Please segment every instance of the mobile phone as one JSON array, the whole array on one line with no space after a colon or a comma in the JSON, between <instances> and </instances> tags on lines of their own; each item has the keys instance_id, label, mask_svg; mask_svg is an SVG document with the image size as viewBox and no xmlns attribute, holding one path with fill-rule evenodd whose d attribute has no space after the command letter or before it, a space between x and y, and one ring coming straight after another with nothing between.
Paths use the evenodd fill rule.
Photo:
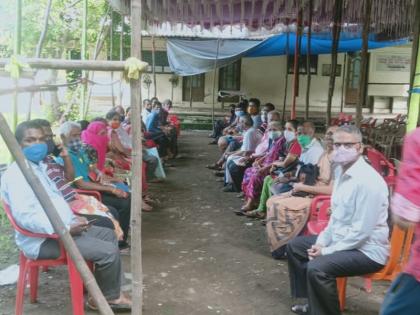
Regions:
<instances>
[{"instance_id":1,"label":"mobile phone","mask_svg":"<svg viewBox=\"0 0 420 315\"><path fill-rule=\"evenodd\" d=\"M61 148L60 148L56 145L55 145L53 150L52 155L58 157L60 154L62 150Z\"/></svg>"}]
</instances>

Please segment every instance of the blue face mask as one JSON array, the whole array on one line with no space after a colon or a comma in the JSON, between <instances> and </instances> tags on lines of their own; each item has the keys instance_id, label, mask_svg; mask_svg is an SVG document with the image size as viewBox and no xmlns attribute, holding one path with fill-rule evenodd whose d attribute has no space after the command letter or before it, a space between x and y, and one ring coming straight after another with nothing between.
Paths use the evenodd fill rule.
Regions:
<instances>
[{"instance_id":1,"label":"blue face mask","mask_svg":"<svg viewBox=\"0 0 420 315\"><path fill-rule=\"evenodd\" d=\"M48 151L48 147L46 143L41 143L37 144L34 144L27 147L23 148L23 153L28 160L37 164L44 159L47 155Z\"/></svg>"},{"instance_id":2,"label":"blue face mask","mask_svg":"<svg viewBox=\"0 0 420 315\"><path fill-rule=\"evenodd\" d=\"M235 111L235 115L238 117L240 117L244 116L245 112L243 111Z\"/></svg>"}]
</instances>

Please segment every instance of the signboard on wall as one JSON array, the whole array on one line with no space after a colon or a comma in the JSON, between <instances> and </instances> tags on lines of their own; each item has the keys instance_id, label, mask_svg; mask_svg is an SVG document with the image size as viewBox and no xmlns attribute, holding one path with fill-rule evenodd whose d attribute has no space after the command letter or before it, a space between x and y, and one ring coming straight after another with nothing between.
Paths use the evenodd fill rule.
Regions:
<instances>
[{"instance_id":1,"label":"signboard on wall","mask_svg":"<svg viewBox=\"0 0 420 315\"><path fill-rule=\"evenodd\" d=\"M376 61L375 70L383 72L410 72L411 58L409 54L378 54L376 57Z\"/></svg>"}]
</instances>

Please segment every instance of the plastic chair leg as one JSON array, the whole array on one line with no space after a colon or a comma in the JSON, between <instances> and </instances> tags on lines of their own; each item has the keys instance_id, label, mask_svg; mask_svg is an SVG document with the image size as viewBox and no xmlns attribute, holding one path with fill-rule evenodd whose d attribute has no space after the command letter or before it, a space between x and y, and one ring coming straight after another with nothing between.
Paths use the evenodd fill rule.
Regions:
<instances>
[{"instance_id":1,"label":"plastic chair leg","mask_svg":"<svg viewBox=\"0 0 420 315\"><path fill-rule=\"evenodd\" d=\"M343 277L345 278L336 278L338 295L340 306L340 310L343 311L344 311L345 307L346 297L346 290L347 278Z\"/></svg>"},{"instance_id":2,"label":"plastic chair leg","mask_svg":"<svg viewBox=\"0 0 420 315\"><path fill-rule=\"evenodd\" d=\"M83 287L83 283L79 273L76 268L73 261L68 257L68 264L69 278L71 295L73 311L73 315L84 315L84 308Z\"/></svg>"},{"instance_id":3,"label":"plastic chair leg","mask_svg":"<svg viewBox=\"0 0 420 315\"><path fill-rule=\"evenodd\" d=\"M372 291L372 280L368 278L365 278L365 291L369 293L373 292Z\"/></svg>"},{"instance_id":4,"label":"plastic chair leg","mask_svg":"<svg viewBox=\"0 0 420 315\"><path fill-rule=\"evenodd\" d=\"M30 293L30 302L32 303L36 303L37 299L38 280L39 276L39 267L35 266L34 267L30 267L29 273Z\"/></svg>"},{"instance_id":5,"label":"plastic chair leg","mask_svg":"<svg viewBox=\"0 0 420 315\"><path fill-rule=\"evenodd\" d=\"M15 309L15 315L21 315L23 314L23 310L24 294L26 284L27 268L27 258L22 254L24 253L20 253L19 262L19 274L18 279L16 296Z\"/></svg>"}]
</instances>

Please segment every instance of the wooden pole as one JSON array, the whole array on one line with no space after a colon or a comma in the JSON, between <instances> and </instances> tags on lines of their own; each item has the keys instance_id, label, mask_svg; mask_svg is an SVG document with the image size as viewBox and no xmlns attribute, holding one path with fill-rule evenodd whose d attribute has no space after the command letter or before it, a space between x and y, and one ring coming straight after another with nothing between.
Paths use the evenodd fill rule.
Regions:
<instances>
[{"instance_id":1,"label":"wooden pole","mask_svg":"<svg viewBox=\"0 0 420 315\"><path fill-rule=\"evenodd\" d=\"M78 60L56 59L30 58L21 58L21 61L27 64L32 68L39 69L75 70L98 71L124 71L125 61L113 61L91 60ZM10 63L10 59L1 58L0 61L0 68L4 68L6 64Z\"/></svg>"},{"instance_id":2,"label":"wooden pole","mask_svg":"<svg viewBox=\"0 0 420 315\"><path fill-rule=\"evenodd\" d=\"M81 60L86 60L87 58L87 26L88 4L88 0L83 0L83 9L82 24L81 47ZM80 111L79 116L81 120L85 119L86 111L85 109L86 103L87 81L86 83L87 75L87 74L86 70L82 70L82 77L85 81L82 85Z\"/></svg>"},{"instance_id":3,"label":"wooden pole","mask_svg":"<svg viewBox=\"0 0 420 315\"><path fill-rule=\"evenodd\" d=\"M152 43L152 68L153 82L154 92L153 94L155 98L157 95L157 87L156 76L156 72L155 65L156 67L155 58L155 39L153 34L151 39Z\"/></svg>"},{"instance_id":4,"label":"wooden pole","mask_svg":"<svg viewBox=\"0 0 420 315\"><path fill-rule=\"evenodd\" d=\"M0 112L0 133L9 150L15 158L16 162L40 203L43 208L55 231L59 236L65 248L67 253L71 258L80 274L89 293L92 297L98 307L101 314L111 315L113 313L101 291L97 284L95 279L73 240L68 230L62 221L54 205L51 201L48 194L38 178L34 173L31 166L26 160L20 147L16 140L3 115Z\"/></svg>"},{"instance_id":5,"label":"wooden pole","mask_svg":"<svg viewBox=\"0 0 420 315\"><path fill-rule=\"evenodd\" d=\"M189 79L189 96L190 110L192 110L192 92L193 76L190 76Z\"/></svg>"},{"instance_id":6,"label":"wooden pole","mask_svg":"<svg viewBox=\"0 0 420 315\"><path fill-rule=\"evenodd\" d=\"M307 44L306 60L307 80L306 92L305 111L305 120L309 119L310 94L311 80L311 70L310 66L311 54L311 32L313 12L313 0L309 0L308 7L309 12L308 13L308 23Z\"/></svg>"},{"instance_id":7,"label":"wooden pole","mask_svg":"<svg viewBox=\"0 0 420 315\"><path fill-rule=\"evenodd\" d=\"M41 55L43 45L45 41L46 36L48 29L50 15L52 4L52 0L49 0L46 7L44 15L43 28L42 30L36 47L35 58L39 58ZM26 120L30 120L31 118L31 114L32 104L34 96L34 92L31 92L28 110ZM36 76L38 71L35 71L34 78L33 82L35 83Z\"/></svg>"},{"instance_id":8,"label":"wooden pole","mask_svg":"<svg viewBox=\"0 0 420 315\"><path fill-rule=\"evenodd\" d=\"M113 35L114 19L114 14L113 10L111 10L110 15L110 29L109 38L110 42L109 51L110 49L109 56L109 60L113 60ZM114 87L112 84L111 88L112 106L113 107L115 107L115 100L114 91ZM114 72L111 72L111 82L115 81L114 80Z\"/></svg>"},{"instance_id":9,"label":"wooden pole","mask_svg":"<svg viewBox=\"0 0 420 315\"><path fill-rule=\"evenodd\" d=\"M413 34L413 39L411 55L411 60L410 83L410 89L412 89L414 85L414 82L416 75L420 71L416 70L416 63L418 59L417 55L419 48L420 26L420 0L415 0L415 11L416 13L414 21L418 23L414 23L412 32ZM410 111L410 107L412 94L411 92L409 95L407 104L408 112ZM414 122L414 118L408 117L408 121ZM417 124L419 123L420 117L417 117Z\"/></svg>"},{"instance_id":10,"label":"wooden pole","mask_svg":"<svg viewBox=\"0 0 420 315\"><path fill-rule=\"evenodd\" d=\"M289 50L289 36L290 32L288 28L286 36L286 47L285 51L286 57L285 78L285 82L284 97L283 102L282 121L284 125L286 115L285 117L287 99L288 85L288 70Z\"/></svg>"},{"instance_id":11,"label":"wooden pole","mask_svg":"<svg viewBox=\"0 0 420 315\"><path fill-rule=\"evenodd\" d=\"M337 64L337 54L341 29L342 11L342 0L335 0L334 9L334 14L333 31L332 29L333 36L333 40L332 44L330 76L329 85L327 105L326 122L327 127L330 125L331 119L332 100L335 86L335 76Z\"/></svg>"},{"instance_id":12,"label":"wooden pole","mask_svg":"<svg viewBox=\"0 0 420 315\"><path fill-rule=\"evenodd\" d=\"M216 81L217 67L217 63L219 54L220 44L220 39L217 39L217 44L216 53L213 70L213 80L212 99L212 122L213 130L214 132L215 116L215 106L216 88Z\"/></svg>"},{"instance_id":13,"label":"wooden pole","mask_svg":"<svg viewBox=\"0 0 420 315\"><path fill-rule=\"evenodd\" d=\"M299 39L301 35L302 23L302 8L299 8L298 12L297 21L297 29L295 39L295 45L294 64L293 85L293 95L291 111L291 119L296 119L296 99L298 95L299 85L299 60L300 50Z\"/></svg>"},{"instance_id":14,"label":"wooden pole","mask_svg":"<svg viewBox=\"0 0 420 315\"><path fill-rule=\"evenodd\" d=\"M16 0L16 4L15 9L16 9L15 16L15 24L14 45L14 55L21 55L22 30L22 0ZM18 123L18 93L16 92L13 96L13 105L12 128L14 132ZM18 80L15 78L14 83L16 90L18 86Z\"/></svg>"},{"instance_id":15,"label":"wooden pole","mask_svg":"<svg viewBox=\"0 0 420 315\"><path fill-rule=\"evenodd\" d=\"M133 147L132 170L133 176L131 202L131 261L132 283L132 298L133 304L132 311L132 315L141 315L143 304L143 279L142 256L142 248L141 227L142 219L141 215L142 209L142 186L141 182L142 174L142 146L141 123L141 76L139 79L130 81L131 106L132 114ZM142 10L142 0L131 0L131 56L141 59L141 32Z\"/></svg>"},{"instance_id":16,"label":"wooden pole","mask_svg":"<svg viewBox=\"0 0 420 315\"><path fill-rule=\"evenodd\" d=\"M410 58L416 58L415 76L413 82L410 86L411 95L410 100L410 105L408 110L407 129L407 133L417 128L417 122L419 118L420 94L420 54L419 45L417 45L417 50L415 54ZM417 41L420 41L420 35L417 35ZM420 20L416 20L418 24Z\"/></svg>"},{"instance_id":17,"label":"wooden pole","mask_svg":"<svg viewBox=\"0 0 420 315\"><path fill-rule=\"evenodd\" d=\"M119 52L120 61L123 61L124 59L124 54L123 49L124 45L124 22L125 16L123 15L121 15L121 31L120 35ZM122 84L123 82L120 78L119 87L119 104L122 105L123 103L123 99L122 101L123 95L123 89Z\"/></svg>"},{"instance_id":18,"label":"wooden pole","mask_svg":"<svg viewBox=\"0 0 420 315\"><path fill-rule=\"evenodd\" d=\"M340 112L343 112L344 106L344 94L346 83L346 78L347 60L347 54L344 54L343 68L342 81L341 95Z\"/></svg>"},{"instance_id":19,"label":"wooden pole","mask_svg":"<svg viewBox=\"0 0 420 315\"><path fill-rule=\"evenodd\" d=\"M368 39L369 33L371 12L372 4L372 0L364 0L364 14L363 21L362 40L361 63L361 74L360 72L361 77L359 83L359 87L358 104L356 110L356 124L359 128L363 117L362 111L365 104L367 88L367 74L368 68L367 70L368 64Z\"/></svg>"}]
</instances>

